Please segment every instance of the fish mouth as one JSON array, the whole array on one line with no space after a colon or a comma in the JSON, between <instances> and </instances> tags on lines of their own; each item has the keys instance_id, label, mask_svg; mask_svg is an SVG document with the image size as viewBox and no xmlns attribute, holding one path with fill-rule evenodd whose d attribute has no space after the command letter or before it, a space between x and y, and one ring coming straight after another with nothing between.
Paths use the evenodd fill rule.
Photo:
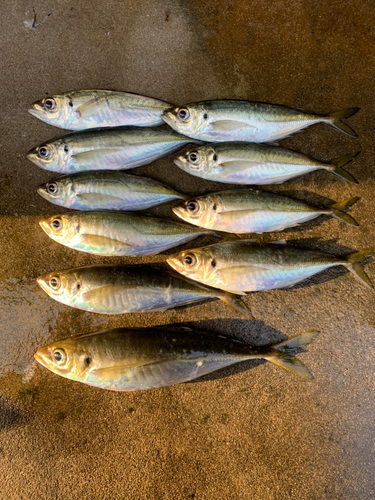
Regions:
<instances>
[{"instance_id":1,"label":"fish mouth","mask_svg":"<svg viewBox=\"0 0 375 500\"><path fill-rule=\"evenodd\" d=\"M176 216L177 215L180 218L184 220L186 220L185 216L184 218L185 212L185 211L183 207L182 206L179 206L172 208L172 210Z\"/></svg>"},{"instance_id":2,"label":"fish mouth","mask_svg":"<svg viewBox=\"0 0 375 500\"><path fill-rule=\"evenodd\" d=\"M45 185L42 185L38 187L37 192L39 195L48 200L49 200L48 193L47 193ZM38 223L41 224L41 222Z\"/></svg>"},{"instance_id":3,"label":"fish mouth","mask_svg":"<svg viewBox=\"0 0 375 500\"><path fill-rule=\"evenodd\" d=\"M38 284L42 289L43 291L49 295L50 295L50 289L47 283L45 275L39 276L36 280Z\"/></svg>"},{"instance_id":4,"label":"fish mouth","mask_svg":"<svg viewBox=\"0 0 375 500\"><path fill-rule=\"evenodd\" d=\"M36 148L32 148L34 149L29 150L26 154L27 159L38 166L39 166L39 159L36 152Z\"/></svg>"},{"instance_id":5,"label":"fish mouth","mask_svg":"<svg viewBox=\"0 0 375 500\"><path fill-rule=\"evenodd\" d=\"M48 368L48 365L44 355L43 352L45 349L46 348L41 348L39 349L34 354L34 359L39 363L46 368Z\"/></svg>"},{"instance_id":6,"label":"fish mouth","mask_svg":"<svg viewBox=\"0 0 375 500\"><path fill-rule=\"evenodd\" d=\"M41 219L39 222L40 227L41 227L48 236L51 236L52 232L49 224L48 223L49 218L45 219Z\"/></svg>"},{"instance_id":7,"label":"fish mouth","mask_svg":"<svg viewBox=\"0 0 375 500\"><path fill-rule=\"evenodd\" d=\"M185 161L179 157L177 157L173 159L174 164L183 170L186 170L185 165Z\"/></svg>"},{"instance_id":8,"label":"fish mouth","mask_svg":"<svg viewBox=\"0 0 375 500\"><path fill-rule=\"evenodd\" d=\"M175 254L170 257L166 259L166 262L176 271L180 273L181 265L179 262L177 255L178 254Z\"/></svg>"},{"instance_id":9,"label":"fish mouth","mask_svg":"<svg viewBox=\"0 0 375 500\"><path fill-rule=\"evenodd\" d=\"M32 115L37 118L40 118L42 114L42 111L35 108L31 108L27 110L29 111L28 112Z\"/></svg>"},{"instance_id":10,"label":"fish mouth","mask_svg":"<svg viewBox=\"0 0 375 500\"><path fill-rule=\"evenodd\" d=\"M170 126L172 126L173 120L173 113L170 111L169 110L165 110L162 114L161 117L162 120Z\"/></svg>"}]
</instances>

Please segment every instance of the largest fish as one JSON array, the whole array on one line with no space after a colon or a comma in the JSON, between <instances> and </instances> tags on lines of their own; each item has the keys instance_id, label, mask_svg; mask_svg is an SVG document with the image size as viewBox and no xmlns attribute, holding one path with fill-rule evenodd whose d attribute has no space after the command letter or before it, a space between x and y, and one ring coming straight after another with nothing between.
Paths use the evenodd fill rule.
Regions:
<instances>
[{"instance_id":1,"label":"largest fish","mask_svg":"<svg viewBox=\"0 0 375 500\"><path fill-rule=\"evenodd\" d=\"M181 107L176 107L166 110L162 115L163 120L175 130L183 134L196 139L212 142L241 141L260 143L278 141L314 124L321 123L326 123L352 137L357 137L356 133L346 124L340 121L355 114L360 108L352 108L332 113L328 115L320 115L297 108L260 102L254 102L239 100L212 100L187 104Z\"/></svg>"},{"instance_id":2,"label":"largest fish","mask_svg":"<svg viewBox=\"0 0 375 500\"><path fill-rule=\"evenodd\" d=\"M244 240L236 242L216 244L201 248L183 251L168 258L167 262L176 270L185 276L202 283L238 294L249 292L274 289L294 286L301 281L329 268L337 266L343 266L368 288L374 288L360 263L368 257L375 253L375 247L366 249L340 258L314 251L297 248L282 244L274 244L256 243Z\"/></svg>"},{"instance_id":3,"label":"largest fish","mask_svg":"<svg viewBox=\"0 0 375 500\"><path fill-rule=\"evenodd\" d=\"M132 93L105 90L77 90L47 97L33 103L29 111L34 116L51 125L65 129L78 130L101 127L108 127L129 125L146 127L147 126L156 126L164 124L161 118L161 113L172 105L166 102Z\"/></svg>"},{"instance_id":4,"label":"largest fish","mask_svg":"<svg viewBox=\"0 0 375 500\"><path fill-rule=\"evenodd\" d=\"M306 366L295 357L298 349L307 345L317 336L317 331L308 332L268 347L254 347L236 340L189 329L163 328L152 328L148 329L117 329L83 335L58 341L40 348L34 356L38 362L53 372L63 377L103 389L118 391L128 391L158 388L189 381L236 363L252 359L264 359L304 379L310 380L312 376Z\"/></svg>"},{"instance_id":5,"label":"largest fish","mask_svg":"<svg viewBox=\"0 0 375 500\"><path fill-rule=\"evenodd\" d=\"M148 266L113 266L104 265L77 268L48 273L41 276L37 279L38 283L47 294L57 301L72 307L88 311L105 314L119 314L152 311L163 311L176 307L196 303L204 300L217 298L221 300L231 309L247 317L252 317L250 312L242 301L234 295L226 292L201 285L164 270L158 269Z\"/></svg>"},{"instance_id":6,"label":"largest fish","mask_svg":"<svg viewBox=\"0 0 375 500\"><path fill-rule=\"evenodd\" d=\"M43 169L65 174L93 170L113 170L128 169L148 164L161 157L178 150L192 140L169 129L159 128L118 127L88 130L64 135L46 142L28 152L28 159Z\"/></svg>"}]
</instances>

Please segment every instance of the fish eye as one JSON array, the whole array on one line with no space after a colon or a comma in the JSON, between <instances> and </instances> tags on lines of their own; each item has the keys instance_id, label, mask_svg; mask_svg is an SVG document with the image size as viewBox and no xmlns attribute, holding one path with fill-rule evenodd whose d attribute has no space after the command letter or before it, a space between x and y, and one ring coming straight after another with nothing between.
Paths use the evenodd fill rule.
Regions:
<instances>
[{"instance_id":1,"label":"fish eye","mask_svg":"<svg viewBox=\"0 0 375 500\"><path fill-rule=\"evenodd\" d=\"M51 194L53 194L57 193L58 189L58 187L56 183L49 183L46 188L47 192Z\"/></svg>"},{"instance_id":2,"label":"fish eye","mask_svg":"<svg viewBox=\"0 0 375 500\"><path fill-rule=\"evenodd\" d=\"M51 98L46 98L44 102L44 109L48 111L52 110L56 108L56 103L55 99Z\"/></svg>"},{"instance_id":3,"label":"fish eye","mask_svg":"<svg viewBox=\"0 0 375 500\"><path fill-rule=\"evenodd\" d=\"M62 223L61 219L57 218L55 218L52 222L52 226L56 229L58 229L62 227Z\"/></svg>"},{"instance_id":4,"label":"fish eye","mask_svg":"<svg viewBox=\"0 0 375 500\"><path fill-rule=\"evenodd\" d=\"M38 153L39 157L44 158L48 158L50 154L50 151L48 147L46 146L41 146L38 151Z\"/></svg>"},{"instance_id":5,"label":"fish eye","mask_svg":"<svg viewBox=\"0 0 375 500\"><path fill-rule=\"evenodd\" d=\"M199 207L199 203L197 201L193 200L191 201L189 201L187 205L187 209L190 213L194 213L198 211Z\"/></svg>"},{"instance_id":6,"label":"fish eye","mask_svg":"<svg viewBox=\"0 0 375 500\"><path fill-rule=\"evenodd\" d=\"M181 120L187 120L190 116L189 110L185 108L183 108L179 110L177 114L178 116Z\"/></svg>"},{"instance_id":7,"label":"fish eye","mask_svg":"<svg viewBox=\"0 0 375 500\"><path fill-rule=\"evenodd\" d=\"M53 358L55 362L59 365L63 365L65 364L67 360L67 356L65 350L61 348L56 348L53 353Z\"/></svg>"},{"instance_id":8,"label":"fish eye","mask_svg":"<svg viewBox=\"0 0 375 500\"><path fill-rule=\"evenodd\" d=\"M49 284L52 289L56 290L60 287L61 283L60 279L57 277L53 277L49 280Z\"/></svg>"},{"instance_id":9,"label":"fish eye","mask_svg":"<svg viewBox=\"0 0 375 500\"><path fill-rule=\"evenodd\" d=\"M216 152L213 156L213 161L215 161L216 163L217 159L217 155Z\"/></svg>"},{"instance_id":10,"label":"fish eye","mask_svg":"<svg viewBox=\"0 0 375 500\"><path fill-rule=\"evenodd\" d=\"M189 155L189 161L195 164L199 162L200 161L200 157L198 153L196 152L191 152Z\"/></svg>"},{"instance_id":11,"label":"fish eye","mask_svg":"<svg viewBox=\"0 0 375 500\"><path fill-rule=\"evenodd\" d=\"M197 262L197 258L192 254L188 254L184 256L183 260L186 265L190 267L190 266L194 266Z\"/></svg>"}]
</instances>

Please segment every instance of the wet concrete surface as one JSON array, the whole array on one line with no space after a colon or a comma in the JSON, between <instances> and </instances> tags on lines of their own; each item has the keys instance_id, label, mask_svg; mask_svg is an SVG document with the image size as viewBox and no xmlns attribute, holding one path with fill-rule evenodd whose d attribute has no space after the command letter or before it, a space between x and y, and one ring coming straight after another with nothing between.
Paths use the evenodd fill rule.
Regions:
<instances>
[{"instance_id":1,"label":"wet concrete surface","mask_svg":"<svg viewBox=\"0 0 375 500\"><path fill-rule=\"evenodd\" d=\"M245 321L215 301L193 307L165 312L105 317L71 309L50 299L35 283L36 276L48 271L99 262L163 262L166 255L135 259L107 259L76 252L51 241L38 226L39 217L63 212L36 195L36 187L54 176L27 161L25 154L31 147L62 133L27 114L29 104L45 95L83 88L111 88L149 95L178 104L204 99L240 98L286 104L324 113L357 105L362 110L349 121L360 137L354 140L325 125L314 126L282 144L323 160L361 150L360 156L346 168L358 179L359 185L351 185L321 171L269 188L315 203L361 196L350 212L360 224L359 229L324 216L297 229L262 237L263 242L283 238L338 255L374 245L375 197L373 136L375 109L374 101L375 17L372 1L327 1L193 0L176 2L159 0L90 2L44 1L33 4L23 1L3 3L0 9L1 166L0 171L0 455L1 499L294 499L375 499L374 411L375 295L344 271L336 270L322 274L294 289L252 294L246 298L256 321ZM265 362L247 362L210 375L194 383L137 393L111 393L65 380L36 365L32 355L39 346L56 339L115 326L148 326L186 322L262 346L313 328L322 333L301 357L316 377L309 384ZM188 176L167 158L135 170L193 195L221 189L223 185ZM172 203L148 212L170 216ZM375 283L375 266L365 266L370 277ZM34 8L37 24L46 19L33 30Z\"/></svg>"}]
</instances>

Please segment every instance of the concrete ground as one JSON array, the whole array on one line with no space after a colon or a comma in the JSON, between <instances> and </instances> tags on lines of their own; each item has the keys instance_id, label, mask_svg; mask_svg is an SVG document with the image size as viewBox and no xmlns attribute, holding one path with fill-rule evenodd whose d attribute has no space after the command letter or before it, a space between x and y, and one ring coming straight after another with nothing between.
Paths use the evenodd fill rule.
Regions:
<instances>
[{"instance_id":1,"label":"concrete ground","mask_svg":"<svg viewBox=\"0 0 375 500\"><path fill-rule=\"evenodd\" d=\"M375 192L373 132L374 122L375 12L371 0L289 0L179 0L40 1L33 3L20 0L0 5L1 166L0 171L0 499L102 499L216 499L369 500L375 498L374 414L375 292L364 288L352 275L339 269L323 274L294 289L248 295L247 299L256 321L244 321L217 302L161 313L109 317L77 311L53 301L36 285L35 278L46 271L111 260L72 251L50 240L38 226L38 218L62 211L36 195L37 186L54 176L29 163L24 154L33 146L61 133L26 113L31 102L46 95L86 88L126 90L181 104L204 99L237 98L281 103L324 113L357 105L362 110L348 122L360 135L355 140L325 125L315 126L282 143L323 160L361 150L361 155L347 168L359 181L359 186L346 183L326 172L317 172L274 188L316 204L360 195L360 201L350 210L361 226L354 227L323 217L298 229L263 237L264 242L280 238L304 240L301 244L339 255L374 245ZM111 393L60 378L33 362L33 353L39 346L56 339L115 326L147 326L186 322L262 345L311 329L321 329L321 334L301 357L316 377L309 384L266 362L247 362L208 376L198 382L151 391L131 393ZM188 176L167 158L136 170L193 195L220 189L224 186ZM135 262L163 262L165 255L135 260ZM151 212L171 215L171 204L155 209ZM375 266L370 263L365 269L375 284Z\"/></svg>"}]
</instances>

